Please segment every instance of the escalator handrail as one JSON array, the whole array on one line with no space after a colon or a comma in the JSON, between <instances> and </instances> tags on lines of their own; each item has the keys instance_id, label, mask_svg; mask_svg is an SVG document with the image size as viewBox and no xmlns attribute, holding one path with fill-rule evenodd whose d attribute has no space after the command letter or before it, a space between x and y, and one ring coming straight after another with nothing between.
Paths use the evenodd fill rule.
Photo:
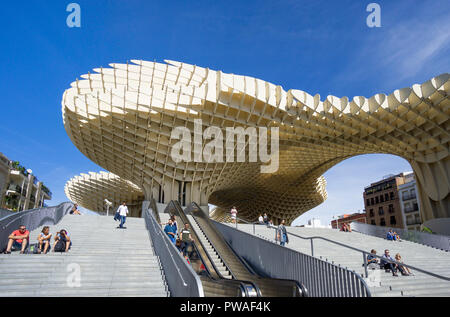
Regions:
<instances>
[{"instance_id":1,"label":"escalator handrail","mask_svg":"<svg viewBox=\"0 0 450 317\"><path fill-rule=\"evenodd\" d=\"M205 246L203 244L195 231L192 226L192 225L189 220L185 215L182 209L176 201L170 201L167 207L166 206L166 210L174 210L177 212L176 216L178 216L184 224L187 223L190 225L191 229L191 235L193 232L195 243L199 244L207 258L209 263L210 263L213 268L215 272L210 272L211 276L212 275L216 274L219 278L224 278L220 273L210 256L206 250ZM200 257L201 256L201 252L199 252ZM169 209L171 207L174 209ZM206 264L205 267L206 269Z\"/></svg>"},{"instance_id":2,"label":"escalator handrail","mask_svg":"<svg viewBox=\"0 0 450 317\"><path fill-rule=\"evenodd\" d=\"M208 267L204 265L204 261L202 257L202 256L198 250L197 244L195 242L192 244L194 248L199 256L201 261L203 264L208 275L207 276L211 282L221 284L221 285L234 283L232 282L236 281L238 283L235 283L239 286L240 292L241 294L245 294L245 297L249 297L248 291L247 290L245 286L240 282L236 280L227 280L223 278L219 279L215 279L210 273ZM231 283L229 282L232 281Z\"/></svg>"},{"instance_id":3,"label":"escalator handrail","mask_svg":"<svg viewBox=\"0 0 450 317\"><path fill-rule=\"evenodd\" d=\"M290 283L295 285L299 294L302 296L307 296L307 291L303 284L295 280L287 279L281 279L269 277L262 277L257 274L247 263L242 257L237 254L228 242L223 236L219 230L213 230L222 239L237 258L248 271L249 273L253 275L257 278L262 279L268 278L279 283L284 283L282 284ZM192 210L198 210L201 218L205 220L212 228L215 228L214 224L206 213L200 207L197 203L193 202L186 209L186 213L190 213L195 218L194 214L193 214ZM260 293L259 287L258 292Z\"/></svg>"},{"instance_id":4,"label":"escalator handrail","mask_svg":"<svg viewBox=\"0 0 450 317\"><path fill-rule=\"evenodd\" d=\"M215 230L215 232L226 244L236 257L242 264L247 270L250 274L257 276L258 276L256 272L250 267L246 264L245 260L236 253L223 236L218 230ZM196 209L200 211L201 217L203 219L208 222L209 225L213 228L215 228L213 224L209 218L198 205L197 203L193 202L192 202L190 206L187 207L187 212L189 212L195 218L194 214L193 214L191 209ZM217 249L216 250L218 253Z\"/></svg>"},{"instance_id":5,"label":"escalator handrail","mask_svg":"<svg viewBox=\"0 0 450 317\"><path fill-rule=\"evenodd\" d=\"M245 281L236 279L236 278L229 267L228 266L225 262L223 258L219 255L221 259L222 259L224 264L228 270L232 275L235 281L240 281L243 283L251 285L254 288L256 292L258 297L262 296L261 295L261 293L259 287L254 283L250 281ZM212 241L208 239L214 249L218 252L217 249ZM201 230L202 230L199 224L193 215L191 215L196 222L200 229ZM246 293L248 297L249 296L247 287L244 287ZM207 235L203 232L204 235L207 236Z\"/></svg>"},{"instance_id":6,"label":"escalator handrail","mask_svg":"<svg viewBox=\"0 0 450 317\"><path fill-rule=\"evenodd\" d=\"M185 213L188 213L192 215L195 221L197 221L194 217L198 217L192 213L192 209L196 209L199 210L202 219L206 220L211 227L214 231L222 240L241 263L246 270L252 275L258 278L258 275L254 272L252 268L247 265L244 259L243 259L236 253L223 236L218 230L214 230L214 226L207 215L203 211L198 205L198 204L192 201L191 205L186 208ZM209 238L209 241L212 245L223 261L224 264L230 272L232 274L233 274L227 263L223 256L221 256L217 248L215 247L213 242ZM259 297L262 296L260 289L257 284L251 281L245 281L252 285L256 291Z\"/></svg>"},{"instance_id":7,"label":"escalator handrail","mask_svg":"<svg viewBox=\"0 0 450 317\"><path fill-rule=\"evenodd\" d=\"M193 227L185 212L181 207L178 201L172 201L167 205L166 211L171 205L177 212L178 216L184 223L188 223L192 229L195 235L196 239L199 243L208 259L215 271L215 274L220 278L217 279L211 276L213 280L222 280L227 283L239 283L239 287L244 290L246 296L249 296L248 290L245 284L251 285L256 291L259 298L261 295L259 288L255 284L249 281L245 281L239 280L234 276L222 257L221 258L224 264L232 275L234 279L228 279L224 278L215 265L205 247L198 236ZM202 256L201 252L199 252L199 256ZM213 244L213 248L216 249ZM203 259L202 260L204 263Z\"/></svg>"}]
</instances>

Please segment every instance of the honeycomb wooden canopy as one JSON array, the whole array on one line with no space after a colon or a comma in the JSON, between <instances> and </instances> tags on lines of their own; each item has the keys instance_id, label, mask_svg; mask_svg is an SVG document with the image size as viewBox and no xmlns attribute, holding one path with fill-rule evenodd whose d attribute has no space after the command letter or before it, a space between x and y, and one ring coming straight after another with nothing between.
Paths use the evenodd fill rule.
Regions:
<instances>
[{"instance_id":1,"label":"honeycomb wooden canopy","mask_svg":"<svg viewBox=\"0 0 450 317\"><path fill-rule=\"evenodd\" d=\"M67 182L65 186L65 191L66 195L72 202L76 203L82 207L93 211L97 211L101 212L105 210L105 199L113 203L111 212L125 201L129 209L130 216L139 216L144 196L142 190L137 186L126 180L122 179L118 175L102 171L98 173L91 172L74 177Z\"/></svg>"},{"instance_id":2,"label":"honeycomb wooden canopy","mask_svg":"<svg viewBox=\"0 0 450 317\"><path fill-rule=\"evenodd\" d=\"M126 64L112 64L107 68L98 68L72 83L71 87L65 91L62 101L63 120L67 133L77 148L95 163L142 188L147 199L152 197L163 203L176 198L184 204L195 201L203 206L209 202L225 212L236 205L240 217L252 221L256 220L259 214L266 212L274 222L284 219L289 223L303 213L323 202L327 198L323 173L341 161L356 155L374 153L386 153L400 156L409 161L416 175L423 220L450 216L450 161L449 157L450 123L449 74L445 73L422 84L396 90L389 95L377 94L369 98L358 96L353 98L329 96L322 100L319 96L295 89L285 90L280 86L252 77L224 73L193 65L172 61L161 63L134 60ZM170 137L174 127L184 127L194 132L197 119L202 119L203 129L214 125L224 131L228 127L279 128L279 169L271 174L260 173L261 162L175 162L171 156L171 148L179 141ZM210 140L202 139L203 149Z\"/></svg>"}]
</instances>

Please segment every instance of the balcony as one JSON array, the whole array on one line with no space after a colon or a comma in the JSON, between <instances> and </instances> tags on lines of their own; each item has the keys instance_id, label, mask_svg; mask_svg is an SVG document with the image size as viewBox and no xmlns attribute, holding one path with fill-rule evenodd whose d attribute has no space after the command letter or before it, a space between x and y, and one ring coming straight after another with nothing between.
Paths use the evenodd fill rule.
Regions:
<instances>
[{"instance_id":1,"label":"balcony","mask_svg":"<svg viewBox=\"0 0 450 317\"><path fill-rule=\"evenodd\" d=\"M407 195L402 195L403 202L404 201L410 200L412 199L416 199L417 195L416 197L416 194L405 194Z\"/></svg>"},{"instance_id":2,"label":"balcony","mask_svg":"<svg viewBox=\"0 0 450 317\"><path fill-rule=\"evenodd\" d=\"M6 193L7 195L12 194L16 194L20 195L22 191L22 188L18 185L10 184L8 188Z\"/></svg>"},{"instance_id":3,"label":"balcony","mask_svg":"<svg viewBox=\"0 0 450 317\"><path fill-rule=\"evenodd\" d=\"M407 213L418 212L419 210L418 206L414 206L416 207L405 208L404 212Z\"/></svg>"},{"instance_id":4,"label":"balcony","mask_svg":"<svg viewBox=\"0 0 450 317\"><path fill-rule=\"evenodd\" d=\"M420 219L415 219L411 220L407 220L407 224L408 226L415 225L420 225L421 223Z\"/></svg>"},{"instance_id":5,"label":"balcony","mask_svg":"<svg viewBox=\"0 0 450 317\"><path fill-rule=\"evenodd\" d=\"M42 184L42 186L41 190L49 196L51 200L52 194L52 193L46 186Z\"/></svg>"}]
</instances>

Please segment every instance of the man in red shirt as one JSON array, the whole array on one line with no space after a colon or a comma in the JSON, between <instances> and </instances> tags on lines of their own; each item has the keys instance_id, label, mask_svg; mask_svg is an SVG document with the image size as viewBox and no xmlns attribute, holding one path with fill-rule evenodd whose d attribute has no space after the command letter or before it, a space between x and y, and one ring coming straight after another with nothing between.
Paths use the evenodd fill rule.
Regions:
<instances>
[{"instance_id":1,"label":"man in red shirt","mask_svg":"<svg viewBox=\"0 0 450 317\"><path fill-rule=\"evenodd\" d=\"M21 249L21 254L23 254L29 242L29 234L30 234L28 230L26 230L26 227L22 225L9 236L9 239L7 247L5 254L10 254L13 246L16 249Z\"/></svg>"}]
</instances>

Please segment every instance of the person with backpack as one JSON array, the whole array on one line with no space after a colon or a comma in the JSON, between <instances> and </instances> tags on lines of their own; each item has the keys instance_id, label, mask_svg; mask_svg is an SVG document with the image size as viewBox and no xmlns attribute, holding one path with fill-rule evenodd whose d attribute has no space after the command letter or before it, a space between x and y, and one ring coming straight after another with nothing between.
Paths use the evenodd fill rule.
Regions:
<instances>
[{"instance_id":1,"label":"person with backpack","mask_svg":"<svg viewBox=\"0 0 450 317\"><path fill-rule=\"evenodd\" d=\"M70 237L70 236L65 229L62 229L56 234L53 248L53 252L68 252L69 249L72 243Z\"/></svg>"},{"instance_id":2,"label":"person with backpack","mask_svg":"<svg viewBox=\"0 0 450 317\"><path fill-rule=\"evenodd\" d=\"M47 254L48 250L50 246L51 237L52 235L49 231L49 226L44 226L42 230L37 239L38 241L38 248L37 252L39 255L42 251L43 246L44 248L44 254Z\"/></svg>"}]
</instances>

